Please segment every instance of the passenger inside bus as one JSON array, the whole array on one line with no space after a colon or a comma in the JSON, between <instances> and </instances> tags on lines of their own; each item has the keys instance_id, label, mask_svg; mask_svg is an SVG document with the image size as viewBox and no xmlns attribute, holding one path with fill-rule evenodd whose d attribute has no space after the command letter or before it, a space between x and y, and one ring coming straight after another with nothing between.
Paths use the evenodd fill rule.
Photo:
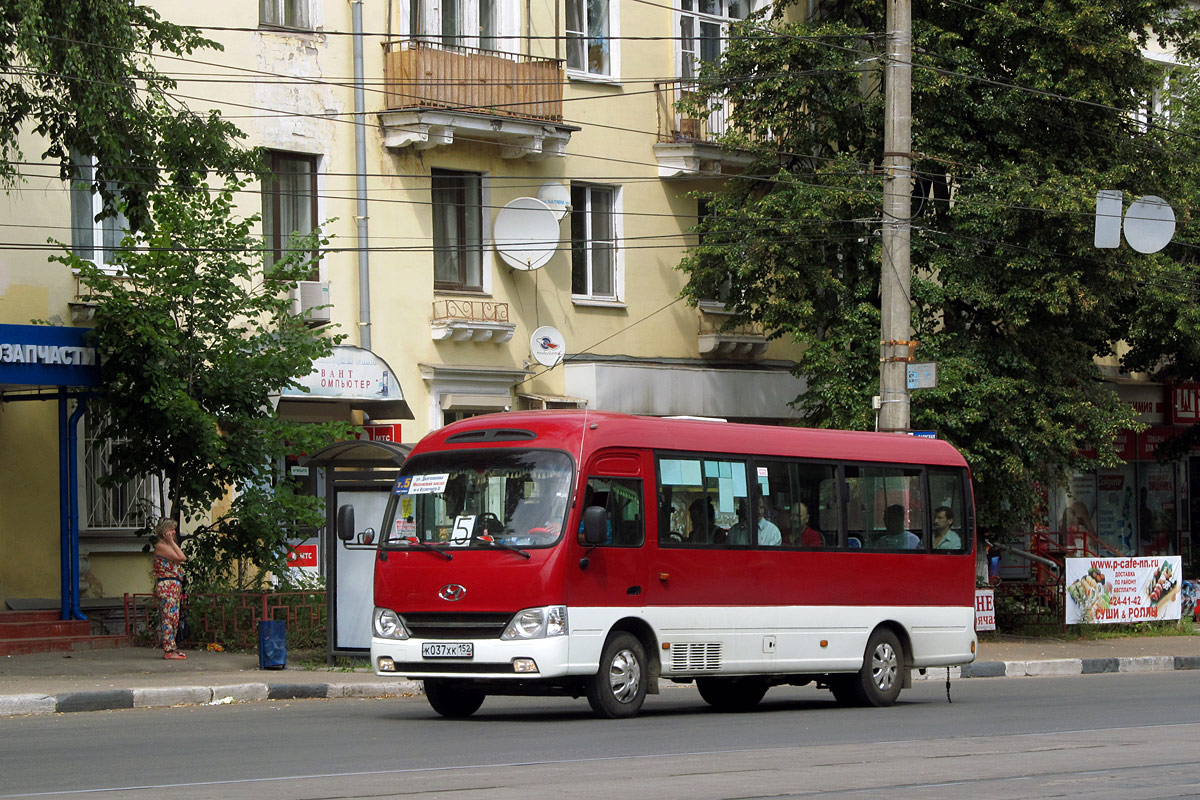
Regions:
<instances>
[{"instance_id":1,"label":"passenger inside bus","mask_svg":"<svg viewBox=\"0 0 1200 800\"><path fill-rule=\"evenodd\" d=\"M768 506L762 494L756 494L757 519L757 544L767 546L777 546L782 544L782 537L779 527L768 519ZM738 502L738 521L729 529L727 542L731 544L750 544L749 530L750 526L747 516L747 502L743 499Z\"/></svg>"},{"instance_id":2,"label":"passenger inside bus","mask_svg":"<svg viewBox=\"0 0 1200 800\"><path fill-rule=\"evenodd\" d=\"M793 532L793 544L805 547L824 547L824 539L821 533L809 525L809 513L808 506L802 502L797 505L797 512L796 526L802 529L798 537Z\"/></svg>"},{"instance_id":3,"label":"passenger inside bus","mask_svg":"<svg viewBox=\"0 0 1200 800\"><path fill-rule=\"evenodd\" d=\"M934 510L933 523L933 532L932 545L934 549L947 549L956 550L961 549L962 544L960 535L951 528L955 520L953 512L948 506L940 506Z\"/></svg>"},{"instance_id":4,"label":"passenger inside bus","mask_svg":"<svg viewBox=\"0 0 1200 800\"><path fill-rule=\"evenodd\" d=\"M899 504L891 504L884 511L885 533L879 538L877 546L880 549L918 549L921 545L920 536L905 528L905 518L906 514L904 506Z\"/></svg>"}]
</instances>

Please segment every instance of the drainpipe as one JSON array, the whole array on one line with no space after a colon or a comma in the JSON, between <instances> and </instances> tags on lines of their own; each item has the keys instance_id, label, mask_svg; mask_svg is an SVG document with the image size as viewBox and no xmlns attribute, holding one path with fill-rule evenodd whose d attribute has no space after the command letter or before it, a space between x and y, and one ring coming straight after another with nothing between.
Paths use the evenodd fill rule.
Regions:
<instances>
[{"instance_id":1,"label":"drainpipe","mask_svg":"<svg viewBox=\"0 0 1200 800\"><path fill-rule=\"evenodd\" d=\"M359 277L359 314L360 346L367 351L371 348L370 293L368 235L366 140L363 45L362 0L349 0L352 8L354 77L356 185L357 209L356 215Z\"/></svg>"},{"instance_id":2,"label":"drainpipe","mask_svg":"<svg viewBox=\"0 0 1200 800\"><path fill-rule=\"evenodd\" d=\"M80 606L79 515L78 451L78 425L86 410L86 395L81 395L77 400L76 407L68 421L68 462L70 509L69 525L70 547L72 562L72 574L70 600L72 618L78 620L87 619Z\"/></svg>"}]
</instances>

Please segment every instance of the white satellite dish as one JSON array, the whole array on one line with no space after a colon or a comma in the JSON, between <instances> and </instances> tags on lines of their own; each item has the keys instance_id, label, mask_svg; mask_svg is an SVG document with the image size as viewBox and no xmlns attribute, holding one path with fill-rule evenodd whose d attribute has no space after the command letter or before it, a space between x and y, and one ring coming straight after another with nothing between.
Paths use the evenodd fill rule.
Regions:
<instances>
[{"instance_id":1,"label":"white satellite dish","mask_svg":"<svg viewBox=\"0 0 1200 800\"><path fill-rule=\"evenodd\" d=\"M496 216L493 229L495 247L501 258L513 268L523 270L534 270L544 265L557 250L560 236L559 218L543 201L530 197L522 197L514 200L505 205Z\"/></svg>"},{"instance_id":2,"label":"white satellite dish","mask_svg":"<svg viewBox=\"0 0 1200 800\"><path fill-rule=\"evenodd\" d=\"M549 181L540 186L537 197L542 201L554 212L560 221L571 208L570 191L562 183L555 181Z\"/></svg>"},{"instance_id":3,"label":"white satellite dish","mask_svg":"<svg viewBox=\"0 0 1200 800\"><path fill-rule=\"evenodd\" d=\"M1153 253L1162 250L1172 239L1176 226L1175 216L1172 208L1165 200L1156 196L1145 196L1136 200L1126 212L1123 227L1126 240L1133 249L1141 253Z\"/></svg>"},{"instance_id":4,"label":"white satellite dish","mask_svg":"<svg viewBox=\"0 0 1200 800\"><path fill-rule=\"evenodd\" d=\"M564 336L555 328L550 326L543 326L535 330L530 339L530 347L533 358L543 366L552 367L561 362L566 352Z\"/></svg>"}]
</instances>

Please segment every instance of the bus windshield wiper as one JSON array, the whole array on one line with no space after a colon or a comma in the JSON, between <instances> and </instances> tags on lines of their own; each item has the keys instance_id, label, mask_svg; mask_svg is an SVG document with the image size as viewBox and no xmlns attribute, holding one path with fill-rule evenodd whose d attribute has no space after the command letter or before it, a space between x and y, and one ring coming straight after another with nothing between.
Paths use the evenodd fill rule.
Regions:
<instances>
[{"instance_id":1,"label":"bus windshield wiper","mask_svg":"<svg viewBox=\"0 0 1200 800\"><path fill-rule=\"evenodd\" d=\"M513 552L527 559L531 557L528 552L514 546L495 539L489 534L483 534L472 537L476 541L483 542L491 546Z\"/></svg>"},{"instance_id":2,"label":"bus windshield wiper","mask_svg":"<svg viewBox=\"0 0 1200 800\"><path fill-rule=\"evenodd\" d=\"M453 560L453 555L442 548L434 546L420 540L416 537L405 537L402 541L406 542L411 546L430 551L448 560Z\"/></svg>"}]
</instances>

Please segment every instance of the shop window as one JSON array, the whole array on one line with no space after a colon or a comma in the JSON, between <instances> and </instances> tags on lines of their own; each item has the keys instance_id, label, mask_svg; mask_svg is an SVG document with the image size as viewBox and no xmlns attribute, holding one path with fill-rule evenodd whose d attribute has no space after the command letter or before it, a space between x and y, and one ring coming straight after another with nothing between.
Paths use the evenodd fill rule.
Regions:
<instances>
[{"instance_id":1,"label":"shop window","mask_svg":"<svg viewBox=\"0 0 1200 800\"><path fill-rule=\"evenodd\" d=\"M81 511L80 528L87 530L122 531L129 532L148 527L167 513L165 476L146 474L122 484L105 484L104 479L110 474L109 461L114 441L101 435L102 425L95 412L89 409L84 416L81 480Z\"/></svg>"}]
</instances>

